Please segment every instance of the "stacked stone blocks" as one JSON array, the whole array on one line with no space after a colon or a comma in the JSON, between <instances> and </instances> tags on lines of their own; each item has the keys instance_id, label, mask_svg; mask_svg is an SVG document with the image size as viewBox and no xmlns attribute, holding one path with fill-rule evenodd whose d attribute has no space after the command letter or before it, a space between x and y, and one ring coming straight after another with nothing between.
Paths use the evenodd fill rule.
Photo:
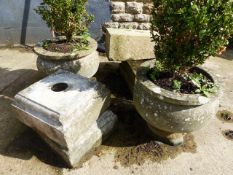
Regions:
<instances>
[{"instance_id":1,"label":"stacked stone blocks","mask_svg":"<svg viewBox=\"0 0 233 175\"><path fill-rule=\"evenodd\" d=\"M106 23L105 26L107 28L120 28L131 29L148 30L150 27L150 23L151 11L153 6L151 0L111 0L111 2L112 22Z\"/></svg>"}]
</instances>

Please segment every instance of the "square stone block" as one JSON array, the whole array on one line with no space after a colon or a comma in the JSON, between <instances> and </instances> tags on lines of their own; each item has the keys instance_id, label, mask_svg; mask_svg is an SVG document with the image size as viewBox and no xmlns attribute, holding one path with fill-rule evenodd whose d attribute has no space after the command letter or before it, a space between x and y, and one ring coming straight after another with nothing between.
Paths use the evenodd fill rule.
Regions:
<instances>
[{"instance_id":1,"label":"square stone block","mask_svg":"<svg viewBox=\"0 0 233 175\"><path fill-rule=\"evenodd\" d=\"M90 127L76 140L74 142L69 149L62 147L51 140L45 136L43 134L39 133L45 142L56 152L67 162L70 167L74 167L77 166L80 161L84 158L85 158L85 155L94 150L94 148L98 147L109 135L113 129L114 129L117 122L117 116L109 110L105 112L97 119L97 121L93 123L91 127Z\"/></svg>"},{"instance_id":2,"label":"square stone block","mask_svg":"<svg viewBox=\"0 0 233 175\"><path fill-rule=\"evenodd\" d=\"M122 61L133 60L140 60L151 59L155 57L154 54L154 44L151 40L151 35L149 30L144 30L124 29L119 29L107 28L106 37L106 47L107 55L110 60Z\"/></svg>"},{"instance_id":3,"label":"square stone block","mask_svg":"<svg viewBox=\"0 0 233 175\"><path fill-rule=\"evenodd\" d=\"M97 81L91 80L76 74L71 73L67 71L58 71L58 72L43 79L20 92L16 95L13 105L16 108L20 115L17 116L20 121L32 128L52 141L62 147L68 150L73 149L73 146L76 142L97 120L100 115L108 108L110 101L110 92L106 87Z\"/></svg>"}]
</instances>

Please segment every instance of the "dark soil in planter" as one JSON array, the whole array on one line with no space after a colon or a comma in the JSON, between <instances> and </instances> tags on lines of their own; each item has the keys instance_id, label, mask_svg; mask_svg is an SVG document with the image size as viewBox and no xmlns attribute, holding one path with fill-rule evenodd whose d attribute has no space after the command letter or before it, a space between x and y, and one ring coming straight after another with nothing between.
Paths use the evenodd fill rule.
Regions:
<instances>
[{"instance_id":1,"label":"dark soil in planter","mask_svg":"<svg viewBox=\"0 0 233 175\"><path fill-rule=\"evenodd\" d=\"M156 79L157 80L153 80L150 78L150 74L151 74L153 70L152 69L148 71L148 75L149 79L157 85L167 90L173 91L174 90L175 90L173 86L173 81L176 80L180 82L181 82L181 88L178 90L176 91L178 92L186 94L198 94L197 90L199 89L191 80L189 77L192 77L192 75L201 73L203 76L202 86L212 84L214 83L212 79L206 75L205 74L201 69L197 68L193 68L182 74L180 74L176 72L175 73L171 72L161 72Z\"/></svg>"},{"instance_id":2,"label":"dark soil in planter","mask_svg":"<svg viewBox=\"0 0 233 175\"><path fill-rule=\"evenodd\" d=\"M85 49L88 45L90 43L84 43L83 41L77 40L70 42L68 42L64 40L60 40L58 41L49 41L44 43L43 48L49 51L54 52L66 53L70 53L75 49L81 50Z\"/></svg>"},{"instance_id":3,"label":"dark soil in planter","mask_svg":"<svg viewBox=\"0 0 233 175\"><path fill-rule=\"evenodd\" d=\"M47 47L46 46L46 50L53 52L69 53L73 51L74 47L72 44L68 43L49 43Z\"/></svg>"}]
</instances>

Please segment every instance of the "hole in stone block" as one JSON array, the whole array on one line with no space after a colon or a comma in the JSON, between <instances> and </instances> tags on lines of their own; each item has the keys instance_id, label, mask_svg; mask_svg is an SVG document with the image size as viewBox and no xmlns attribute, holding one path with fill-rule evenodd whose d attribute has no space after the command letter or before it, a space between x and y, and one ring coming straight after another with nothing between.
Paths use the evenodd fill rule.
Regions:
<instances>
[{"instance_id":1,"label":"hole in stone block","mask_svg":"<svg viewBox=\"0 0 233 175\"><path fill-rule=\"evenodd\" d=\"M54 84L51 89L52 91L56 92L60 92L66 90L68 88L68 84L66 83L56 83L58 84Z\"/></svg>"}]
</instances>

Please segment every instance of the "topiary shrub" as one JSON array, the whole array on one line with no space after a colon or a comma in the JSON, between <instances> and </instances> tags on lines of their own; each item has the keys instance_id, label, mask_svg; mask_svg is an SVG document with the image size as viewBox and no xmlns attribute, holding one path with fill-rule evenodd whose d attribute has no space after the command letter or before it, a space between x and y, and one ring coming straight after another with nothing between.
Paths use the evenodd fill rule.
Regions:
<instances>
[{"instance_id":1,"label":"topiary shrub","mask_svg":"<svg viewBox=\"0 0 233 175\"><path fill-rule=\"evenodd\" d=\"M152 37L155 44L154 50L158 65L164 69L169 71L182 73L190 68L199 64L203 64L206 59L210 56L213 56L223 51L228 42L228 40L233 33L233 0L153 0L154 6L152 14L151 27Z\"/></svg>"},{"instance_id":2,"label":"topiary shrub","mask_svg":"<svg viewBox=\"0 0 233 175\"><path fill-rule=\"evenodd\" d=\"M149 70L148 75L150 79L160 86L166 89L176 91L183 93L199 93L207 96L211 93L215 92L216 89L213 81L193 67L203 63L209 56L213 56L224 51L230 37L233 33L233 0L153 0L154 7L152 12L151 27L152 38L155 43L154 50L156 58L155 67Z\"/></svg>"},{"instance_id":3,"label":"topiary shrub","mask_svg":"<svg viewBox=\"0 0 233 175\"><path fill-rule=\"evenodd\" d=\"M87 0L43 0L39 7L35 9L36 12L41 15L43 19L51 29L58 33L64 34L67 42L71 42L72 41L74 36L81 36L85 41L86 39L87 41L86 36L88 33L88 25L92 22L93 18L93 16L88 14L86 10L86 6Z\"/></svg>"}]
</instances>

